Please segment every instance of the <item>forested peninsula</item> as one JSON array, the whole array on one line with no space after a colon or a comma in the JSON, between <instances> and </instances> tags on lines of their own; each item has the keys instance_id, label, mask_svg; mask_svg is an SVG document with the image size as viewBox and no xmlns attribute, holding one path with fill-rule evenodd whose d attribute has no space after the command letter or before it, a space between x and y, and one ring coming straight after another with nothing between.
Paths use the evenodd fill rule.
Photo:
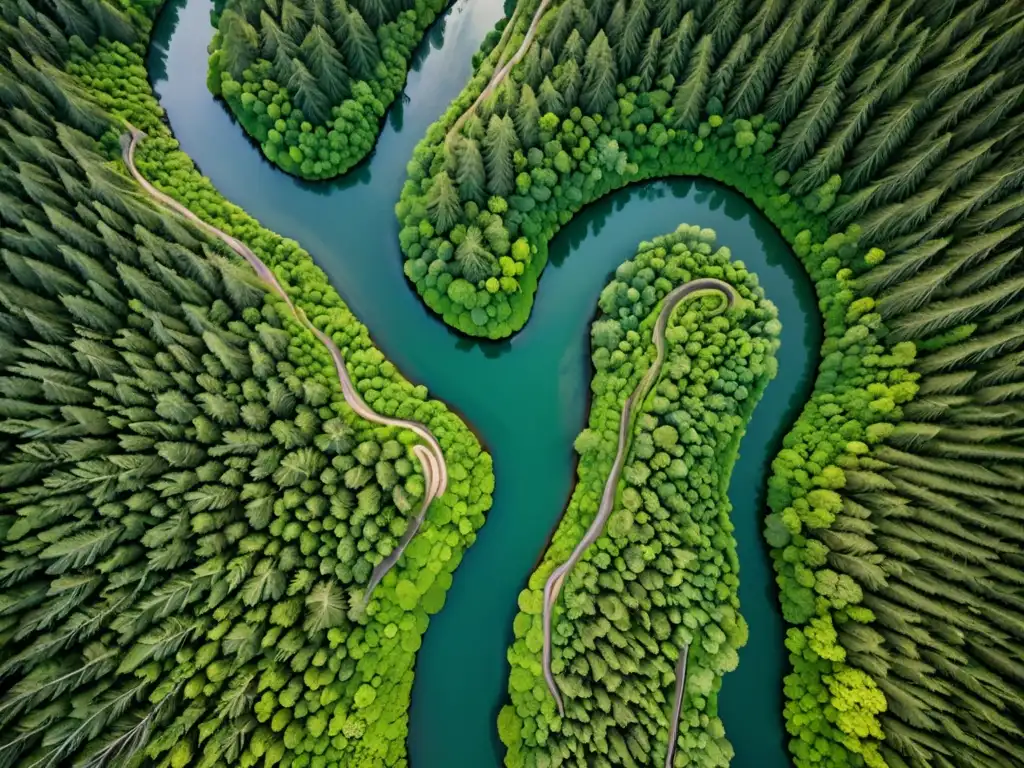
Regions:
<instances>
[{"instance_id":1,"label":"forested peninsula","mask_svg":"<svg viewBox=\"0 0 1024 768\"><path fill-rule=\"evenodd\" d=\"M157 4L116 6L101 0L57 0L41 5L2 3L0 71L0 255L0 765L13 766L403 765L414 659L430 614L440 610L455 567L482 524L493 484L490 459L461 421L388 363L299 244L271 233L222 198L177 148L147 83L142 57ZM432 480L442 470L448 482L419 530L417 513L438 491ZM152 196L157 190L190 210L202 226ZM423 464L434 456L423 434L435 440L445 466ZM325 338L340 355L347 375L340 379ZM397 566L388 557L414 532ZM265 268L262 274L238 255L247 252ZM138 169L152 188L137 184L128 171ZM376 569L383 579L371 595L366 592Z\"/></svg>"},{"instance_id":2,"label":"forested peninsula","mask_svg":"<svg viewBox=\"0 0 1024 768\"><path fill-rule=\"evenodd\" d=\"M499 733L508 747L508 765L574 764L605 765L614 754L640 765L670 765L677 748L686 764L728 766L732 752L716 709L721 676L737 666L737 649L747 642L747 626L739 612L737 560L726 492L741 436L760 395L774 374L779 322L756 279L723 248L713 251L715 232L684 225L674 233L643 244L634 258L622 264L599 298L599 315L591 327L594 396L588 426L576 440L580 476L570 503L542 563L519 598L509 684L512 701L499 716ZM596 523L602 535L582 551L577 544ZM696 285L709 287L669 304L674 294ZM559 708L556 713L551 697L536 695L546 684ZM685 704L682 716L672 703L678 695ZM550 617L560 593L562 610Z\"/></svg>"},{"instance_id":3,"label":"forested peninsula","mask_svg":"<svg viewBox=\"0 0 1024 768\"><path fill-rule=\"evenodd\" d=\"M291 0L229 0L220 16L219 30L213 41L208 83L211 92L222 97L246 132L259 143L265 156L284 171L308 179L326 179L345 173L372 151L386 111L402 89L412 54L429 26L446 5L447 0Z\"/></svg>"}]
</instances>

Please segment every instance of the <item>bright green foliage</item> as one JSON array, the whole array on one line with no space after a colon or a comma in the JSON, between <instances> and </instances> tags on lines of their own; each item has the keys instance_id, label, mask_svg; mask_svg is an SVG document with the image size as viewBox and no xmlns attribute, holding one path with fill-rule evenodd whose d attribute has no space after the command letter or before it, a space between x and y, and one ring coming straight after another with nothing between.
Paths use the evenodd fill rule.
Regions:
<instances>
[{"instance_id":1,"label":"bright green foliage","mask_svg":"<svg viewBox=\"0 0 1024 768\"><path fill-rule=\"evenodd\" d=\"M1024 173L1020 2L833 2L829 0L626 3L554 0L539 23L536 40L509 77L534 89L539 110L535 137L516 113L515 191L483 207L466 205L448 237L423 228L424 199L441 168L442 138L486 81L478 75L416 149L398 211L403 249L423 300L451 325L469 334L500 339L524 327L552 237L581 207L628 183L668 176L704 176L729 184L747 195L777 225L817 285L826 336L815 390L773 464L766 532L773 553L794 671L785 680L787 725L797 768L980 766L1024 764L1018 725L1024 718L1019 655L1024 643L1020 510L1024 505L1021 367L1024 338L1021 262ZM470 227L505 229L521 270L491 292L485 280L452 282L457 266L444 255ZM557 718L546 714L542 729L525 710L521 728L504 716L503 728L544 744L561 730ZM605 56L603 35L615 59L615 99L592 101ZM629 342L614 323L597 323L593 334L611 346ZM601 758L612 764L640 764L626 745ZM515 23L525 34L533 7L525 4ZM546 767L567 763L565 751L535 762ZM516 671L512 690L529 681ZM490 121L509 110L496 103ZM630 24L644 32L634 45ZM574 70L583 43L584 66Z\"/></svg>"},{"instance_id":2,"label":"bright green foliage","mask_svg":"<svg viewBox=\"0 0 1024 768\"><path fill-rule=\"evenodd\" d=\"M748 628L739 613L738 568L727 490L737 447L753 408L776 369L779 324L756 279L723 248L713 252L714 232L684 225L673 234L642 244L636 256L619 267L598 301L600 312L592 327L593 399L588 428L576 443L581 452L577 484L566 513L543 560L520 599L522 610L514 621L516 640L511 651L510 704L502 711L508 766L573 765L663 765L675 686L675 661L684 644L690 646L686 689L677 746L691 766L725 767L733 753L716 710L722 675L735 668ZM541 617L539 611L545 581L553 568L564 562L596 512L616 451L622 406L656 356L651 333L663 297L677 285L697 277L716 277L734 285L741 300L729 313L716 315L720 295L680 303L667 329L665 361L646 401L637 409L619 495L605 531L570 574L553 623L553 674L566 699L566 718L558 718L540 670Z\"/></svg>"},{"instance_id":3,"label":"bright green foliage","mask_svg":"<svg viewBox=\"0 0 1024 768\"><path fill-rule=\"evenodd\" d=\"M28 4L5 4L0 76L15 68L20 85L5 81L0 116L0 552L0 764L5 766L108 765L402 765L414 659L430 614L440 609L454 570L484 519L493 487L490 460L459 419L399 375L299 246L268 231L221 198L178 149L149 90L139 49L114 41L118 12L103 0L78 4L61 0L48 22ZM149 132L136 157L140 170L207 220L250 245L287 288L292 299L340 347L355 386L378 413L426 423L443 447L451 481L395 569L381 583L365 611L359 608L372 568L394 549L425 490L411 432L364 422L344 401L328 352L232 252L177 217L155 207L119 165L121 116ZM56 57L30 59L28 27L46 32ZM150 25L135 9L126 14L141 41ZM107 39L66 36L90 24Z\"/></svg>"},{"instance_id":4,"label":"bright green foliage","mask_svg":"<svg viewBox=\"0 0 1024 768\"><path fill-rule=\"evenodd\" d=\"M287 172L308 179L324 179L343 174L372 151L386 109L403 87L411 55L429 26L445 6L443 0L227 0L213 44L208 82L213 95L222 96L245 130L259 143L266 157Z\"/></svg>"}]
</instances>

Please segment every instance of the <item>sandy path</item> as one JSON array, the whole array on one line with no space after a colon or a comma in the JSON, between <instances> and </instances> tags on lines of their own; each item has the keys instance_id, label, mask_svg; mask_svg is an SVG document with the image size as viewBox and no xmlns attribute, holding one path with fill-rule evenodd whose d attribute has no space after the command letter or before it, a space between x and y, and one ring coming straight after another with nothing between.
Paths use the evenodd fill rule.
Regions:
<instances>
[{"instance_id":1,"label":"sandy path","mask_svg":"<svg viewBox=\"0 0 1024 768\"><path fill-rule=\"evenodd\" d=\"M398 560L408 544L422 525L431 503L446 491L448 480L446 463L439 443L426 426L418 422L382 416L371 409L354 387L340 350L330 337L313 324L302 309L296 306L274 273L250 248L237 239L204 221L185 206L156 188L137 170L134 159L137 144L147 135L126 121L128 133L122 136L122 157L131 175L152 198L185 218L207 233L221 240L249 264L257 275L288 307L298 322L312 332L330 353L345 401L357 415L372 423L409 429L426 443L413 446L413 453L419 459L426 482L425 494L420 507L410 522L405 533L393 552L375 567L365 591L363 605L367 604L374 589Z\"/></svg>"},{"instance_id":2,"label":"sandy path","mask_svg":"<svg viewBox=\"0 0 1024 768\"><path fill-rule=\"evenodd\" d=\"M605 485L598 512L586 533L576 546L567 561L553 571L545 584L543 602L543 645L542 664L547 685L557 704L560 715L564 717L564 705L551 670L552 643L551 634L553 608L566 577L590 546L599 538L613 509L619 480L629 445L633 411L642 403L659 374L665 358L665 335L670 317L680 302L698 293L719 292L725 296L726 302L720 311L724 311L734 305L737 295L734 288L727 283L713 278L697 278L679 286L666 296L651 336L656 346L656 358L624 405L620 420L617 454ZM683 651L677 671L675 716L666 766L670 765L675 751L675 738L685 685L687 646Z\"/></svg>"}]
</instances>

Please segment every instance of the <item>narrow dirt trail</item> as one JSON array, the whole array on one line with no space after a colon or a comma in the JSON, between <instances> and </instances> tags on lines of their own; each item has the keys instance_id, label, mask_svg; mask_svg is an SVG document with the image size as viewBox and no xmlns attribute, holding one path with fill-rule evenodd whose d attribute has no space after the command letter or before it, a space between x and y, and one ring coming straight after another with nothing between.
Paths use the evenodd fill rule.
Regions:
<instances>
[{"instance_id":1,"label":"narrow dirt trail","mask_svg":"<svg viewBox=\"0 0 1024 768\"><path fill-rule=\"evenodd\" d=\"M333 340L310 321L303 310L294 304L284 287L266 264L247 246L236 238L204 221L186 207L151 184L136 167L134 158L137 145L147 134L126 122L127 133L121 136L122 157L130 173L148 195L214 237L220 239L249 264L263 283L286 304L297 321L311 332L327 349L332 359L345 401L357 415L372 423L409 429L426 443L414 445L412 451L420 462L426 482L426 490L420 506L395 549L375 567L364 593L363 607L368 603L374 589L398 560L423 523L431 503L446 492L448 481L447 467L440 444L426 426L418 422L384 416L377 413L361 398L350 377L342 353Z\"/></svg>"},{"instance_id":2,"label":"narrow dirt trail","mask_svg":"<svg viewBox=\"0 0 1024 768\"><path fill-rule=\"evenodd\" d=\"M492 95L519 61L524 57L537 33L537 29L541 19L553 0L541 0L522 43L510 59L496 71L492 75L491 79L470 107L459 117L446 134L446 141L458 133L465 121L475 112L479 105ZM517 21L515 12L506 29L506 33ZM502 51L499 58L499 64L506 52Z\"/></svg>"},{"instance_id":3,"label":"narrow dirt trail","mask_svg":"<svg viewBox=\"0 0 1024 768\"><path fill-rule=\"evenodd\" d=\"M660 373L665 357L665 336L669 319L677 306L686 299L709 292L722 293L726 300L718 313L726 311L735 304L737 297L735 289L728 283L712 278L698 278L679 285L666 296L651 335L656 348L656 358L625 403L620 420L617 453L605 485L598 511L590 526L565 563L554 569L545 584L542 609L543 633L542 665L547 685L556 702L560 716L564 717L563 701L551 670L552 651L551 632L554 606L566 578L591 545L599 538L613 509L617 494L618 484L630 443L633 411L641 405ZM677 670L674 733L678 730L678 717L685 685L687 646ZM675 754L675 736L669 742L669 762Z\"/></svg>"},{"instance_id":4,"label":"narrow dirt trail","mask_svg":"<svg viewBox=\"0 0 1024 768\"><path fill-rule=\"evenodd\" d=\"M689 643L683 647L677 663L674 702L673 711L668 742L668 749L664 766L668 768L672 768L678 735L679 725L685 689L689 648Z\"/></svg>"}]
</instances>

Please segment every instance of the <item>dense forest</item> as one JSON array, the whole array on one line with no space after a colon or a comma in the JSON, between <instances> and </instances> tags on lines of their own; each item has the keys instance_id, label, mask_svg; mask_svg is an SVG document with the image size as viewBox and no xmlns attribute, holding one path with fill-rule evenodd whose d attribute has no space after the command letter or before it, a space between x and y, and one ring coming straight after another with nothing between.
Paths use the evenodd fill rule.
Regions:
<instances>
[{"instance_id":1,"label":"dense forest","mask_svg":"<svg viewBox=\"0 0 1024 768\"><path fill-rule=\"evenodd\" d=\"M713 250L715 232L683 225L676 233L642 244L636 256L619 267L598 300L599 314L591 326L594 395L588 426L574 443L580 456L577 486L541 567L519 599L509 685L512 701L501 713L498 731L508 747L508 765L665 766L678 658L685 650L686 707L679 726L680 765L728 767L732 752L716 707L721 675L737 667L737 649L747 641L747 627L739 612L737 559L727 489L740 438L763 390L774 373L779 323L755 276L731 260L728 249ZM647 397L634 412L620 490L603 536L586 552L566 580L563 611L554 627L552 671L565 698L565 715L554 729L555 702L548 696L536 661L542 638L543 571L566 560L596 510L616 452L623 404L654 360L654 319L671 288L697 277L717 277L735 288L741 302L724 314L719 311L722 295L694 298L675 307L667 328L665 361Z\"/></svg>"},{"instance_id":2,"label":"dense forest","mask_svg":"<svg viewBox=\"0 0 1024 768\"><path fill-rule=\"evenodd\" d=\"M494 482L490 459L462 421L386 361L306 252L227 203L179 149L150 90L143 60L158 0L0 0L0 766L406 766L407 712L417 648L489 506ZM552 236L583 206L628 183L664 176L704 176L739 189L775 223L815 282L826 331L815 389L773 462L765 526L788 630L785 723L797 768L968 768L1024 765L1024 437L1024 133L1024 3L1014 0L523 0L485 42L471 82L416 148L397 210L406 277L446 323L469 335L503 339L526 324ZM590 424L577 441L579 479L565 518L519 600L506 705L497 720L508 766L727 766L732 748L717 713L717 691L745 639L726 486L740 435L772 370L778 322L753 277L703 230L687 227L643 245L601 294L591 337L595 370ZM370 152L384 112L402 86L411 52L443 4L376 0L227 0L210 62L210 85L282 170L313 179L340 174ZM690 299L672 315L665 364L629 425L627 460L607 527L556 589L550 644L543 629L548 581L594 520L627 396L653 366L654 316L673 288L698 275L727 281L742 299L724 311L714 295ZM423 423L443 447L450 482L398 564L366 601L372 571L397 547L426 485L413 432L364 421L345 399L328 350L297 313L338 346L358 393L379 414ZM287 290L294 312L221 240L152 202L121 161L125 120L145 131L136 168L159 189L256 254Z\"/></svg>"},{"instance_id":3,"label":"dense forest","mask_svg":"<svg viewBox=\"0 0 1024 768\"><path fill-rule=\"evenodd\" d=\"M826 333L815 391L772 465L766 533L775 563L792 670L785 680L785 719L796 766L953 767L1023 764L1024 672L1018 657L1024 640L1024 480L1021 424L1024 419L1024 277L1020 264L1024 204L1023 73L1018 52L1024 39L1024 4L986 0L630 0L525 0L484 45L473 80L417 147L398 209L406 274L423 298L448 324L474 336L503 338L525 325L552 235L587 203L637 180L676 175L707 176L740 190L777 225L817 285ZM509 766L583 765L576 720L598 695L578 663L561 674L559 686L569 699L563 719L541 680L514 672L510 684L515 714L502 714ZM641 609L622 615L618 603L597 601L589 620L613 625L631 648L650 633ZM651 765L645 741L609 746L599 759L614 765ZM617 707L610 712L621 733L644 733L651 744L661 737L657 717L636 728L636 710ZM518 664L540 665L539 647L517 641L511 651ZM629 691L645 690L645 670L622 676ZM536 590L554 567L547 556L529 583ZM682 732L674 765L689 765L687 733ZM701 690L687 689L684 711L699 709Z\"/></svg>"},{"instance_id":4,"label":"dense forest","mask_svg":"<svg viewBox=\"0 0 1024 768\"><path fill-rule=\"evenodd\" d=\"M228 0L219 20L219 31L213 42L208 84L213 94L222 96L248 134L258 141L266 157L287 172L309 179L323 179L342 174L365 157L373 148L386 110L402 89L411 55L425 32L447 2L442 0Z\"/></svg>"},{"instance_id":5,"label":"dense forest","mask_svg":"<svg viewBox=\"0 0 1024 768\"><path fill-rule=\"evenodd\" d=\"M142 60L153 7L93 0L48 0L42 4L0 3L0 432L0 766L118 765L402 765L414 659L430 614L440 609L454 569L483 521L493 486L490 459L460 420L400 376L298 245L265 230L221 197L176 147L149 88ZM364 421L345 400L326 348L231 249L150 200L120 162L125 118L150 134L139 147L138 166L161 189L252 248L288 289L289 299L339 347L358 392L379 414L426 423L444 449L450 483L398 564L365 602L363 593L375 566L394 550L425 490L413 432Z\"/></svg>"}]
</instances>

